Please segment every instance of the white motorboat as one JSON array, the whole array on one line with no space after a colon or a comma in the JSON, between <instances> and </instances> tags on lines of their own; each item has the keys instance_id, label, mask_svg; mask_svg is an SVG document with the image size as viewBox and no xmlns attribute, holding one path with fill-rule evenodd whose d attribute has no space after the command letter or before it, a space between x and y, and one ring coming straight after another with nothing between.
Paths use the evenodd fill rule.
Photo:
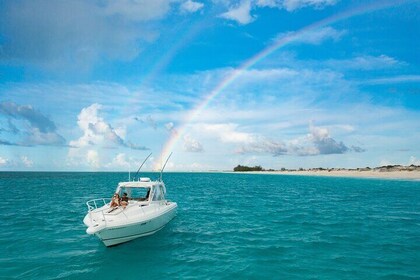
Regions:
<instances>
[{"instance_id":1,"label":"white motorboat","mask_svg":"<svg viewBox=\"0 0 420 280\"><path fill-rule=\"evenodd\" d=\"M84 224L88 227L86 231L89 234L95 235L107 246L111 246L132 240L136 238L150 235L161 229L176 216L177 203L166 200L165 197L166 191L164 183L160 180L152 181L148 178L140 178L140 180L119 183L115 193L120 194L126 193L128 197L128 203L125 207L121 206L111 207L110 199L103 198L90 200L87 202L88 212L84 219Z\"/></svg>"},{"instance_id":2,"label":"white motorboat","mask_svg":"<svg viewBox=\"0 0 420 280\"><path fill-rule=\"evenodd\" d=\"M116 206L111 203L111 199L102 198L90 200L86 203L88 207L88 211L83 221L87 228L86 232L91 235L95 235L107 246L111 246L126 242L137 238L153 234L161 229L170 221L175 217L178 203L169 201L165 199L166 191L165 185L161 178L153 182L150 178L141 178L137 180L119 183L115 193L116 195L128 197L121 201L120 205Z\"/></svg>"}]
</instances>

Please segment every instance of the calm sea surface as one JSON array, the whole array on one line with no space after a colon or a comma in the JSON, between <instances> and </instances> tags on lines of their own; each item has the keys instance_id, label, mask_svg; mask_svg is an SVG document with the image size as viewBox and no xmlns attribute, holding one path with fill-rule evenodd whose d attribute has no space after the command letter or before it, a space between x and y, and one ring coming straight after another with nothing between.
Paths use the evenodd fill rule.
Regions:
<instances>
[{"instance_id":1,"label":"calm sea surface","mask_svg":"<svg viewBox=\"0 0 420 280\"><path fill-rule=\"evenodd\" d=\"M169 199L178 202L178 216L157 234L107 249L96 237L87 235L82 220L87 210L85 202L90 199L111 196L118 182L127 180L126 173L0 173L1 200L0 205L0 279L159 279L163 278L198 279L420 279L420 181L392 181L368 179L330 178L290 176L205 173L164 173ZM154 174L145 175L157 178Z\"/></svg>"}]
</instances>

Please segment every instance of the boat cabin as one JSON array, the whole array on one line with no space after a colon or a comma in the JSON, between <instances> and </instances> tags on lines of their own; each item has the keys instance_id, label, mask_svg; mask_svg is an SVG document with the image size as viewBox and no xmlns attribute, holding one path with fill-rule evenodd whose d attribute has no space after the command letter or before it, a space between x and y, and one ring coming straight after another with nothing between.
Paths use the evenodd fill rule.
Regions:
<instances>
[{"instance_id":1,"label":"boat cabin","mask_svg":"<svg viewBox=\"0 0 420 280\"><path fill-rule=\"evenodd\" d=\"M166 189L164 183L160 181L151 181L150 178L140 178L138 181L122 182L118 184L116 191L122 198L123 193L127 193L129 200L140 201L145 201L149 202L160 201L165 200Z\"/></svg>"}]
</instances>

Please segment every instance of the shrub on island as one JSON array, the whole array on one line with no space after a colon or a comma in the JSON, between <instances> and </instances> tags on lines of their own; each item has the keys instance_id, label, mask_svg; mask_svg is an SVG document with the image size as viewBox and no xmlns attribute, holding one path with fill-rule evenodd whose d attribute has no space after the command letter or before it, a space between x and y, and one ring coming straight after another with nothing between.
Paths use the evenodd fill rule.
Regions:
<instances>
[{"instance_id":1,"label":"shrub on island","mask_svg":"<svg viewBox=\"0 0 420 280\"><path fill-rule=\"evenodd\" d=\"M246 166L239 165L237 166L233 169L235 172L252 171L263 171L264 169L260 166L258 166L250 167Z\"/></svg>"}]
</instances>

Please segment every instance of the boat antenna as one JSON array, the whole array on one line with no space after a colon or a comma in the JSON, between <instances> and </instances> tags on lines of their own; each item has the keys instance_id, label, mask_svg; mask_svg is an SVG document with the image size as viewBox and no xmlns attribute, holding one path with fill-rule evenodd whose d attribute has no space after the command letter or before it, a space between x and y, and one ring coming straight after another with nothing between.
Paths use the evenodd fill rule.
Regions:
<instances>
[{"instance_id":1,"label":"boat antenna","mask_svg":"<svg viewBox=\"0 0 420 280\"><path fill-rule=\"evenodd\" d=\"M162 168L160 172L160 176L159 181L162 181L162 175L163 171L166 166L166 165L172 154L172 152L171 152L166 161L165 162L165 163Z\"/></svg>"},{"instance_id":2,"label":"boat antenna","mask_svg":"<svg viewBox=\"0 0 420 280\"><path fill-rule=\"evenodd\" d=\"M150 153L143 162L138 169L134 177L133 176L134 179L132 180L136 180L138 174L140 170L149 157L153 154L151 153Z\"/></svg>"}]
</instances>

